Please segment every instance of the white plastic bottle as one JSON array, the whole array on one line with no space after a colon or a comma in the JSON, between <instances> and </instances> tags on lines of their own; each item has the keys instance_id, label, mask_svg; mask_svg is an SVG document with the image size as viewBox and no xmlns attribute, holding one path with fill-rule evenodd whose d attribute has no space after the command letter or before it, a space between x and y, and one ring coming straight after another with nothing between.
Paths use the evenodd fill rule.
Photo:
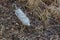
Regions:
<instances>
[{"instance_id":1,"label":"white plastic bottle","mask_svg":"<svg viewBox=\"0 0 60 40\"><path fill-rule=\"evenodd\" d=\"M17 8L16 4L15 6L16 8L15 13L19 20L25 25L30 26L30 20L29 19L25 14L20 8Z\"/></svg>"}]
</instances>

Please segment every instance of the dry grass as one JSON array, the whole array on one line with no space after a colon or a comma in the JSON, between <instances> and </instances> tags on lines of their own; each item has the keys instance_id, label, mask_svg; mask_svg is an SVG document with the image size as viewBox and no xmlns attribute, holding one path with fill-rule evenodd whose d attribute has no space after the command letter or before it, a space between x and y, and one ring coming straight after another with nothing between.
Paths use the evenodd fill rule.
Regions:
<instances>
[{"instance_id":1,"label":"dry grass","mask_svg":"<svg viewBox=\"0 0 60 40\"><path fill-rule=\"evenodd\" d=\"M25 39L34 40L60 40L59 36L60 38L60 30L59 32L60 26L60 0L16 0L16 1L17 6L21 8L29 18L31 22L31 26L29 27L22 24L18 19L14 13L14 7L13 9L12 4L15 0L0 0L0 19L1 17L0 22L0 28L1 26L0 35L1 33L0 38L1 40L5 39L3 40L27 40Z\"/></svg>"}]
</instances>

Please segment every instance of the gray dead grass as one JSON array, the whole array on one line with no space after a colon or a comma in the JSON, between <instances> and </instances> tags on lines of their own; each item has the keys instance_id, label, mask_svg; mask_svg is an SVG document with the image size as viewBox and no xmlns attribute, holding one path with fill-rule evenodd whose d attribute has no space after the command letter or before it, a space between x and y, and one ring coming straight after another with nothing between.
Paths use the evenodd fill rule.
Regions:
<instances>
[{"instance_id":1,"label":"gray dead grass","mask_svg":"<svg viewBox=\"0 0 60 40\"><path fill-rule=\"evenodd\" d=\"M60 5L60 0L48 0L50 1L46 0L35 0L37 1L33 0L16 0L16 2L17 6L21 8L26 14L29 18L31 22L31 27L26 26L21 23L18 19L14 13L14 8L12 7L12 3L15 1L10 0L12 1L8 0L0 0L0 19L1 17L0 21L0 25L1 29L0 32L1 30L0 35L1 33L0 38L1 40L5 39L3 40L60 40L59 36L60 38L60 32L59 34L60 30L59 32L60 26L60 9L59 11Z\"/></svg>"}]
</instances>

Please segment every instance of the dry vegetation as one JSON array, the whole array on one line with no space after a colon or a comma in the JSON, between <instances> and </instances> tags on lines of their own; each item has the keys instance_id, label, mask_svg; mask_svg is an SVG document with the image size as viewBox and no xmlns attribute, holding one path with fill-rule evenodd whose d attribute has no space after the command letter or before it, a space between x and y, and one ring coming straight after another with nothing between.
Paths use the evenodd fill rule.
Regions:
<instances>
[{"instance_id":1,"label":"dry vegetation","mask_svg":"<svg viewBox=\"0 0 60 40\"><path fill-rule=\"evenodd\" d=\"M60 0L0 0L0 40L60 40ZM16 3L18 7L20 7L29 18L31 22L31 26L30 27L23 25L20 21L16 16L14 12L14 8L12 4L15 3Z\"/></svg>"}]
</instances>

